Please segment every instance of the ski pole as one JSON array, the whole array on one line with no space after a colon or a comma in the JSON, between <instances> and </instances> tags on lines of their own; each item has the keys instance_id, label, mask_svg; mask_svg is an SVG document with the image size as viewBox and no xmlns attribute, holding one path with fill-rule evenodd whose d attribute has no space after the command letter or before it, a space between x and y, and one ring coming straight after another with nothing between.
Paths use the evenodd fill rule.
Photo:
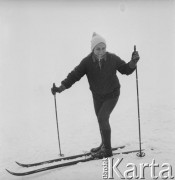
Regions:
<instances>
[{"instance_id":1,"label":"ski pole","mask_svg":"<svg viewBox=\"0 0 175 180\"><path fill-rule=\"evenodd\" d=\"M139 135L139 146L140 150L137 154L138 157L143 157L146 155L144 154L146 153L142 152L141 147L141 133L140 118L140 114L139 99L139 93L138 82L138 78L137 65L136 68L136 82L137 96L137 102L138 116L138 121ZM134 45L134 54L136 51L136 45Z\"/></svg>"},{"instance_id":2,"label":"ski pole","mask_svg":"<svg viewBox=\"0 0 175 180\"><path fill-rule=\"evenodd\" d=\"M55 108L56 120L57 128L58 140L59 148L60 156L64 156L61 152L61 147L60 140L59 131L58 122L57 109L56 95L56 94L55 92L54 97ZM54 82L53 84L53 88L56 87Z\"/></svg>"}]
</instances>

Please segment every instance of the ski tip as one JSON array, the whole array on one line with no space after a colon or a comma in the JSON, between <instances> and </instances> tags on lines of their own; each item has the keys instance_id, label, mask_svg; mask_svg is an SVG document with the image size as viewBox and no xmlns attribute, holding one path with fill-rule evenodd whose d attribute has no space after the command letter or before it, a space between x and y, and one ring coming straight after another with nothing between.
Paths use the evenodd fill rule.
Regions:
<instances>
[{"instance_id":1,"label":"ski tip","mask_svg":"<svg viewBox=\"0 0 175 180\"><path fill-rule=\"evenodd\" d=\"M16 161L14 162L20 166L24 167L28 167L23 164Z\"/></svg>"},{"instance_id":2,"label":"ski tip","mask_svg":"<svg viewBox=\"0 0 175 180\"><path fill-rule=\"evenodd\" d=\"M29 165L23 164L16 161L15 162L16 164L22 167L31 167Z\"/></svg>"},{"instance_id":3,"label":"ski tip","mask_svg":"<svg viewBox=\"0 0 175 180\"><path fill-rule=\"evenodd\" d=\"M16 161L15 162L16 164L20 165L22 164Z\"/></svg>"},{"instance_id":4,"label":"ski tip","mask_svg":"<svg viewBox=\"0 0 175 180\"><path fill-rule=\"evenodd\" d=\"M7 169L6 170L7 172L12 175L17 176L23 176L27 174L24 173L16 173L11 171Z\"/></svg>"},{"instance_id":5,"label":"ski tip","mask_svg":"<svg viewBox=\"0 0 175 180\"><path fill-rule=\"evenodd\" d=\"M14 172L7 170L9 169L5 169L7 172L13 175L16 173L12 173Z\"/></svg>"},{"instance_id":6,"label":"ski tip","mask_svg":"<svg viewBox=\"0 0 175 180\"><path fill-rule=\"evenodd\" d=\"M4 169L8 172L11 172L7 169Z\"/></svg>"}]
</instances>

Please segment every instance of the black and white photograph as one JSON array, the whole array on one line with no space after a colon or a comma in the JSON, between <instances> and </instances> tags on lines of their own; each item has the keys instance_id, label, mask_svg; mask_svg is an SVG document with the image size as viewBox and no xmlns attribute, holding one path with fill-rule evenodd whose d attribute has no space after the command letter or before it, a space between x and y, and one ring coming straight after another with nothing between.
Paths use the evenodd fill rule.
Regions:
<instances>
[{"instance_id":1,"label":"black and white photograph","mask_svg":"<svg viewBox=\"0 0 175 180\"><path fill-rule=\"evenodd\" d=\"M175 52L175 0L170 0L0 0L0 180L84 180L121 179L170 180L175 178Z\"/></svg>"}]
</instances>

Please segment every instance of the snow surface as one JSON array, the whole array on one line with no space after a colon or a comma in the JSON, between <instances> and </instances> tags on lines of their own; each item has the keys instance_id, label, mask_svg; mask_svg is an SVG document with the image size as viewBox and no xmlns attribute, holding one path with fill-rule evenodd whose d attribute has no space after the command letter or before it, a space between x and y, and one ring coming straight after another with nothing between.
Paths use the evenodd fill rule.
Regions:
<instances>
[{"instance_id":1,"label":"snow surface","mask_svg":"<svg viewBox=\"0 0 175 180\"><path fill-rule=\"evenodd\" d=\"M15 162L29 163L57 158L59 157L59 149L58 145L54 105L54 99L50 92L53 81L58 85L67 75L90 51L90 43L91 35L95 31L106 38L108 51L115 53L125 60L129 62L135 43L140 54L141 59L138 65L140 104L142 139L142 146L145 150L146 156L142 158L138 158L135 153L127 155L118 155L114 158L124 158L123 166L127 163L151 163L153 158L158 164L169 163L173 168L173 175L175 175L175 95L174 47L174 1L121 1L94 1L84 2L76 1L72 2L68 1L0 1L0 103L0 179L5 180L25 179L46 180L62 179L66 180L91 179L102 179L102 160L94 161L54 170L23 177L14 177L6 172L5 168L18 172L24 171ZM67 156L84 152L100 144L100 139L97 121L95 116L91 94L88 88L87 78L85 76L70 89L57 95L58 117L62 152ZM126 145L125 150L139 149L136 88L135 73L130 76L118 75L122 86L120 99L110 118L112 130L112 146ZM151 180L149 168L146 172L146 179ZM127 167L121 166L121 172Z\"/></svg>"}]
</instances>

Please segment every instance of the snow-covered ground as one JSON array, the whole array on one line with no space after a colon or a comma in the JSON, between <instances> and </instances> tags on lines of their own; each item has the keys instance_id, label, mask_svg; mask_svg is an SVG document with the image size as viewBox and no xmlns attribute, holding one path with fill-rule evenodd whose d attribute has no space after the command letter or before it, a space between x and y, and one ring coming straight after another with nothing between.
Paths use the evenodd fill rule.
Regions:
<instances>
[{"instance_id":1,"label":"snow-covered ground","mask_svg":"<svg viewBox=\"0 0 175 180\"><path fill-rule=\"evenodd\" d=\"M166 168L161 168L162 163L170 163L173 168L173 173L175 177L175 102L175 87L174 38L174 1L121 1L92 1L87 2L53 1L0 1L0 128L0 179L5 180L22 179L51 180L62 179L66 180L91 179L102 179L102 160L78 164L74 166L57 169L24 177L15 177L7 173L4 168L19 172L24 170L13 162L33 162L59 158L59 148L57 140L57 134L54 105L54 99L50 91L53 81L58 85L66 76L90 51L91 34L95 31L106 38L108 51L115 53L125 60L129 62L134 44L136 44L141 57L138 67L142 141L142 146L145 150L146 156L142 158L138 158L135 153L127 155L118 155L113 158L124 158L120 168L122 172L127 169L125 165L129 163L151 163L153 159L160 165L156 172ZM98 145L100 141L98 126L93 107L93 103L86 77L84 77L70 89L57 95L58 117L62 152L67 156L84 152ZM125 150L139 149L137 106L135 72L130 76L118 75L122 86L120 99L110 118L112 130L112 146L126 145ZM146 169L146 180L150 180L150 169ZM119 179L115 174L113 179Z\"/></svg>"}]
</instances>

